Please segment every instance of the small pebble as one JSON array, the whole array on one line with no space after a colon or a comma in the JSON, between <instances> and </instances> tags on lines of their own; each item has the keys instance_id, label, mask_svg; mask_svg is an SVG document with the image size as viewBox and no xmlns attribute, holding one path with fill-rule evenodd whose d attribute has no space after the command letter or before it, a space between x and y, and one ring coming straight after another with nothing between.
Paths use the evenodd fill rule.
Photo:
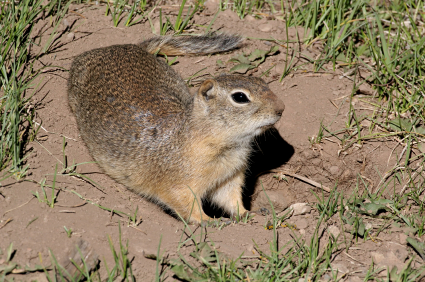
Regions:
<instances>
[{"instance_id":1,"label":"small pebble","mask_svg":"<svg viewBox=\"0 0 425 282\"><path fill-rule=\"evenodd\" d=\"M333 270L337 270L341 273L348 273L349 271L348 267L345 265L341 263L334 263L336 264L331 264Z\"/></svg>"},{"instance_id":2,"label":"small pebble","mask_svg":"<svg viewBox=\"0 0 425 282\"><path fill-rule=\"evenodd\" d=\"M330 173L334 175L337 175L338 174L340 170L338 166L331 166L329 169Z\"/></svg>"},{"instance_id":3,"label":"small pebble","mask_svg":"<svg viewBox=\"0 0 425 282\"><path fill-rule=\"evenodd\" d=\"M230 20L234 21L238 21L239 19L238 15L234 12L229 9L228 9L221 13L221 15L222 15L229 18Z\"/></svg>"},{"instance_id":4,"label":"small pebble","mask_svg":"<svg viewBox=\"0 0 425 282\"><path fill-rule=\"evenodd\" d=\"M307 214L305 213L310 213L311 209L311 207L306 203L297 203L290 206L291 209L292 207L293 212L293 216Z\"/></svg>"},{"instance_id":5,"label":"small pebble","mask_svg":"<svg viewBox=\"0 0 425 282\"><path fill-rule=\"evenodd\" d=\"M297 221L296 220L295 224L298 229L306 229L309 225L307 220L305 219L301 219Z\"/></svg>"},{"instance_id":6,"label":"small pebble","mask_svg":"<svg viewBox=\"0 0 425 282\"><path fill-rule=\"evenodd\" d=\"M407 240L408 236L406 234L402 233L401 234L400 232L399 237L400 244L405 245L407 245Z\"/></svg>"},{"instance_id":7,"label":"small pebble","mask_svg":"<svg viewBox=\"0 0 425 282\"><path fill-rule=\"evenodd\" d=\"M67 37L70 41L74 40L75 36L76 35L72 32L68 33Z\"/></svg>"},{"instance_id":8,"label":"small pebble","mask_svg":"<svg viewBox=\"0 0 425 282\"><path fill-rule=\"evenodd\" d=\"M369 95L373 95L373 91L369 85L363 84L359 86L358 92L362 93L363 94Z\"/></svg>"},{"instance_id":9,"label":"small pebble","mask_svg":"<svg viewBox=\"0 0 425 282\"><path fill-rule=\"evenodd\" d=\"M248 15L244 17L245 20L250 21L255 21L256 20L255 17L251 16L252 15Z\"/></svg>"},{"instance_id":10,"label":"small pebble","mask_svg":"<svg viewBox=\"0 0 425 282\"><path fill-rule=\"evenodd\" d=\"M207 0L206 2L205 0L204 7L210 12L215 12L217 11L219 7L219 3L221 3L217 0Z\"/></svg>"},{"instance_id":11,"label":"small pebble","mask_svg":"<svg viewBox=\"0 0 425 282\"><path fill-rule=\"evenodd\" d=\"M267 24L262 24L258 26L258 29L263 32L269 32L271 31L273 26L271 24L265 23Z\"/></svg>"},{"instance_id":12,"label":"small pebble","mask_svg":"<svg viewBox=\"0 0 425 282\"><path fill-rule=\"evenodd\" d=\"M334 225L332 225L328 227L328 231L336 238L339 236L340 232L340 231L338 227Z\"/></svg>"}]
</instances>

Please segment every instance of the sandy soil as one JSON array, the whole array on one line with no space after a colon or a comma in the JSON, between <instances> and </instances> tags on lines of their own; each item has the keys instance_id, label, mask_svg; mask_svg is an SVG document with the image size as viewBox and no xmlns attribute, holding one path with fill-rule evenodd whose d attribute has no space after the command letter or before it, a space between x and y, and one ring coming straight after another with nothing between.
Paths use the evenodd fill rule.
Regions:
<instances>
[{"instance_id":1,"label":"sandy soil","mask_svg":"<svg viewBox=\"0 0 425 282\"><path fill-rule=\"evenodd\" d=\"M66 87L69 67L74 56L91 49L116 44L136 44L153 35L148 21L128 28L112 26L111 18L104 16L105 7L93 5L73 5L63 21L52 54L41 58L40 63L56 66L46 70L39 81L40 85L32 100L38 112L35 121L42 124L36 141L28 147L28 175L24 181L6 180L0 185L0 247L3 251L12 241L16 250L14 261L22 265L50 264L49 249L61 260L77 240L82 239L89 243L101 260L100 271L104 276L103 261L112 266L113 260L108 241L109 235L117 248L120 221L123 240L129 242L129 252L135 276L141 281L151 281L155 274L156 261L145 258L143 254L156 253L161 238L161 253L175 256L184 226L182 222L162 211L159 207L128 191L99 170L92 160L78 133L75 119L68 107ZM352 147L338 156L339 144L332 136L321 143L312 145L309 139L318 133L321 123L333 129L343 129L346 122L352 81L343 76L340 70L333 71L331 65L325 65L326 70L314 74L302 56L315 57L320 53L320 46L314 45L295 59L298 70L279 82L279 78L285 67L286 49L283 45L259 67L246 75L259 76L274 65L268 76L263 76L273 91L286 103L286 109L276 129L259 138L255 144L244 198L246 207L269 207L261 188L266 190L277 210L281 211L293 203L310 203L314 207L316 200L313 191L320 195L322 190L292 177L283 182L273 177L277 173L261 173L271 169L282 169L293 172L332 188L338 182L338 190L350 195L355 187L360 174L375 185L379 182L379 173L383 174L394 161L394 155L387 161L395 144L371 143ZM185 79L200 71L203 75L198 81L212 75L228 71L234 65L230 63L223 68L217 67L216 60L226 61L239 54L251 52L256 49L269 49L272 43L254 38L274 38L286 40L284 22L270 19L257 20L249 17L241 21L232 11L220 13L211 30L242 34L248 38L244 47L231 53L204 57L179 57L174 67ZM410 255L406 246L404 231L394 227L380 234L379 240L359 240L355 246L338 254L332 262L349 281L360 281L365 275L373 258L379 265L379 256L388 257L388 251L394 251L397 263L404 263ZM255 255L253 240L264 251L269 251L269 243L273 238L272 231L264 229L269 216L256 215L248 224L232 224L220 230L212 227L206 229L208 235L201 239L213 242L218 250L232 257L242 254ZM61 189L57 195L57 202L53 208L35 198L33 192L41 193L40 181L44 179L51 186L56 165L60 172L64 166L64 153L68 164L79 163L76 171L99 183L97 187L75 176L57 175L56 187ZM316 225L318 213L313 207L310 213L291 217L288 221L297 228L278 228L279 241L283 246L294 235L309 238ZM193 32L202 33L213 17L211 11L206 10L194 18ZM127 217L98 208L95 204L126 213L134 213L138 207L139 226L129 226ZM17 280L37 279L43 281L44 273L34 273L26 276L15 275ZM48 20L36 26L36 34L49 34ZM343 233L340 220L336 217L327 223ZM180 251L188 254L192 246L187 242ZM290 40L296 40L296 29L290 29ZM64 226L73 230L71 238L67 237ZM165 11L174 20L176 11ZM158 23L158 13L153 13L153 22ZM63 138L67 145L63 153ZM359 185L358 190L365 190L364 185ZM75 191L89 203L70 191ZM192 227L198 235L201 229ZM41 41L45 42L47 38L42 36Z\"/></svg>"}]
</instances>

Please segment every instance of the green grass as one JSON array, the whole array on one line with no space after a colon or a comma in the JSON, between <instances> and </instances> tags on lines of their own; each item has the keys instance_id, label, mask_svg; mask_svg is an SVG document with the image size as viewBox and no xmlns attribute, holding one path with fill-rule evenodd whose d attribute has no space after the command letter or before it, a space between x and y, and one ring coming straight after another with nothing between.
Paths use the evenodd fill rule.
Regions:
<instances>
[{"instance_id":1,"label":"green grass","mask_svg":"<svg viewBox=\"0 0 425 282\"><path fill-rule=\"evenodd\" d=\"M356 1L352 2L342 1L300 1L295 4L282 1L282 19L287 21L289 26L303 26L306 31L306 37L302 39L307 47L316 44L320 45L323 49L320 57L313 61L315 71L327 71L325 64L332 63L334 70L337 66L343 73L355 73L350 77L355 80L354 95L360 83L368 83L375 89L378 100L373 100L369 97L358 98L378 108L375 113L365 118L371 121L372 125L368 131L362 130L359 125L361 121L353 107L350 112L346 130L343 134L348 134L349 139L341 137L341 142L345 149L354 144L364 142L368 140L390 136L406 138L409 143L419 142L425 135L424 113L425 101L425 84L424 80L425 60L425 40L422 35L424 31L423 20L425 10L423 1L392 1L385 5L373 5L374 1ZM374 129L379 126L388 130L377 134ZM362 73L362 79L357 76L358 72ZM407 155L414 146L409 146ZM418 16L423 17L419 21Z\"/></svg>"},{"instance_id":2,"label":"green grass","mask_svg":"<svg viewBox=\"0 0 425 282\"><path fill-rule=\"evenodd\" d=\"M163 17L162 8L159 9L159 35L166 35L168 31L172 31L174 35L182 34L186 28L188 28L193 17L197 11L199 11L201 1L196 1L194 6L190 5L187 11L185 16L184 11L186 0L183 0L180 5L179 11L174 23L174 25L168 16ZM147 16L151 27L152 33L156 33L153 23L149 16Z\"/></svg>"},{"instance_id":3,"label":"green grass","mask_svg":"<svg viewBox=\"0 0 425 282\"><path fill-rule=\"evenodd\" d=\"M106 9L105 14L106 16L110 14L114 25L116 28L125 17L125 26L128 27L136 24L146 17L148 11L146 11L147 5L147 0L139 1L119 0L115 0L110 2L106 0Z\"/></svg>"},{"instance_id":4,"label":"green grass","mask_svg":"<svg viewBox=\"0 0 425 282\"><path fill-rule=\"evenodd\" d=\"M25 145L34 138L38 129L33 123L34 109L31 105L31 96L35 90L34 79L40 74L40 69L34 69L34 62L40 57L48 53L58 26L61 19L64 15L70 2L54 1L49 1L46 5L42 5L43 1L24 0L19 2L9 1L0 3L0 115L1 119L0 126L0 172L7 168L19 179L25 175L26 168L24 165ZM42 16L52 18L53 31L48 41L38 54L34 54L30 51L36 43L31 36L32 29L38 21L42 19Z\"/></svg>"},{"instance_id":5,"label":"green grass","mask_svg":"<svg viewBox=\"0 0 425 282\"><path fill-rule=\"evenodd\" d=\"M264 7L265 7L265 3L271 3L274 1L257 0L253 1L241 0L233 1L225 0L221 0L220 3L220 10L223 11L229 9L233 10L232 11L236 12L240 19L242 19L246 16L248 15L252 15L255 13L261 12Z\"/></svg>"}]
</instances>

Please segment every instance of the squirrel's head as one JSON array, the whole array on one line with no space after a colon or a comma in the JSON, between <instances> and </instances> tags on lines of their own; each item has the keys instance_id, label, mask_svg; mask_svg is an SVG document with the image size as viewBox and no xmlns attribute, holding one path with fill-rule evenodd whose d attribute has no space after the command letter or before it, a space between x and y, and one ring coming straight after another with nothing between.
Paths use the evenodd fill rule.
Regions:
<instances>
[{"instance_id":1,"label":"squirrel's head","mask_svg":"<svg viewBox=\"0 0 425 282\"><path fill-rule=\"evenodd\" d=\"M229 131L229 135L233 135L237 138L242 138L246 137L250 139L256 135L260 134L279 120L284 109L284 104L270 89L262 79L254 77L246 77L238 75L223 75L215 78L204 81L200 87L194 101L195 109L194 109L198 119L203 117Z\"/></svg>"}]
</instances>

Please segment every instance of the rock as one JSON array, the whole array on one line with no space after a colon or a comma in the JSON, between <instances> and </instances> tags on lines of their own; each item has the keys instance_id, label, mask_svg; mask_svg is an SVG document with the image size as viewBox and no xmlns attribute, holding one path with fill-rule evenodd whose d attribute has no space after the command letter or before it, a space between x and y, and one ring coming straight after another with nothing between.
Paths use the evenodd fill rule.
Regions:
<instances>
[{"instance_id":1,"label":"rock","mask_svg":"<svg viewBox=\"0 0 425 282\"><path fill-rule=\"evenodd\" d=\"M360 124L362 127L369 128L371 125L372 124L371 121L370 121L366 119L362 120Z\"/></svg>"},{"instance_id":2,"label":"rock","mask_svg":"<svg viewBox=\"0 0 425 282\"><path fill-rule=\"evenodd\" d=\"M62 22L63 24L63 25L67 27L70 26L69 20L65 18L65 20L64 18Z\"/></svg>"},{"instance_id":3,"label":"rock","mask_svg":"<svg viewBox=\"0 0 425 282\"><path fill-rule=\"evenodd\" d=\"M347 169L346 169L343 173L341 177L343 178L341 179L345 179L345 180L350 178L352 177L352 173L351 170Z\"/></svg>"},{"instance_id":4,"label":"rock","mask_svg":"<svg viewBox=\"0 0 425 282\"><path fill-rule=\"evenodd\" d=\"M56 271L56 278L61 281L64 277L69 281L81 281L77 279L82 277L80 269L86 269L86 266L88 272L95 268L98 263L98 256L92 247L88 242L83 240L79 240L68 248L67 255L65 255L60 264L64 268L60 270L58 268ZM84 258L84 262L83 262L82 258Z\"/></svg>"},{"instance_id":5,"label":"rock","mask_svg":"<svg viewBox=\"0 0 425 282\"><path fill-rule=\"evenodd\" d=\"M311 207L306 203L296 203L290 206L291 209L292 207L293 212L292 216L307 214L305 213L310 213L311 209Z\"/></svg>"},{"instance_id":6,"label":"rock","mask_svg":"<svg viewBox=\"0 0 425 282\"><path fill-rule=\"evenodd\" d=\"M249 255L253 255L251 254L255 255L256 253L256 251L253 244L248 244L246 248L246 251L247 249Z\"/></svg>"},{"instance_id":7,"label":"rock","mask_svg":"<svg viewBox=\"0 0 425 282\"><path fill-rule=\"evenodd\" d=\"M239 19L238 15L234 12L229 9L225 10L225 11L221 13L221 15L229 19L230 20L234 21L238 21Z\"/></svg>"},{"instance_id":8,"label":"rock","mask_svg":"<svg viewBox=\"0 0 425 282\"><path fill-rule=\"evenodd\" d=\"M364 94L369 95L373 95L373 89L368 85L364 83L363 84L359 86L358 92Z\"/></svg>"},{"instance_id":9,"label":"rock","mask_svg":"<svg viewBox=\"0 0 425 282\"><path fill-rule=\"evenodd\" d=\"M365 229L368 230L372 229L373 227L371 223L366 223L365 225Z\"/></svg>"},{"instance_id":10,"label":"rock","mask_svg":"<svg viewBox=\"0 0 425 282\"><path fill-rule=\"evenodd\" d=\"M272 209L271 205L273 205L274 210L278 213L282 211L288 207L288 203L285 199L285 195L283 195L282 191L266 191L266 195L262 190L253 204L253 210L258 210L262 208L268 209L271 213Z\"/></svg>"},{"instance_id":11,"label":"rock","mask_svg":"<svg viewBox=\"0 0 425 282\"><path fill-rule=\"evenodd\" d=\"M336 239L339 236L340 232L339 228L337 226L333 225L332 225L328 227L328 232L334 236Z\"/></svg>"},{"instance_id":12,"label":"rock","mask_svg":"<svg viewBox=\"0 0 425 282\"><path fill-rule=\"evenodd\" d=\"M329 169L330 173L333 175L338 175L340 170L338 166L331 166Z\"/></svg>"},{"instance_id":13,"label":"rock","mask_svg":"<svg viewBox=\"0 0 425 282\"><path fill-rule=\"evenodd\" d=\"M267 23L263 24L262 24L258 26L258 29L263 32L270 32L272 30L273 26L271 24Z\"/></svg>"},{"instance_id":14,"label":"rock","mask_svg":"<svg viewBox=\"0 0 425 282\"><path fill-rule=\"evenodd\" d=\"M208 0L204 2L204 6L209 14L211 14L216 13L219 8L220 1L218 0Z\"/></svg>"},{"instance_id":15,"label":"rock","mask_svg":"<svg viewBox=\"0 0 425 282\"><path fill-rule=\"evenodd\" d=\"M323 281L329 281L333 278L328 274L327 273L325 274L324 274L320 280ZM306 280L309 281L311 280Z\"/></svg>"},{"instance_id":16,"label":"rock","mask_svg":"<svg viewBox=\"0 0 425 282\"><path fill-rule=\"evenodd\" d=\"M405 245L407 245L407 240L406 240L408 236L406 234L402 233L401 234L400 232L399 237L400 244Z\"/></svg>"},{"instance_id":17,"label":"rock","mask_svg":"<svg viewBox=\"0 0 425 282\"><path fill-rule=\"evenodd\" d=\"M392 253L398 259L403 262L407 259L408 255L408 252L405 246L402 245L394 242L388 241L390 242L385 242L384 245L385 249Z\"/></svg>"},{"instance_id":18,"label":"rock","mask_svg":"<svg viewBox=\"0 0 425 282\"><path fill-rule=\"evenodd\" d=\"M341 263L332 263L331 265L333 270L338 270L339 272L344 274L349 272L349 270L347 266Z\"/></svg>"},{"instance_id":19,"label":"rock","mask_svg":"<svg viewBox=\"0 0 425 282\"><path fill-rule=\"evenodd\" d=\"M67 39L71 41L74 40L75 36L76 35L72 32L71 32L67 34Z\"/></svg>"},{"instance_id":20,"label":"rock","mask_svg":"<svg viewBox=\"0 0 425 282\"><path fill-rule=\"evenodd\" d=\"M404 261L402 261L396 257L394 253L390 251L391 252L387 252L384 254L377 252L371 252L371 257L372 255L373 260L377 265L379 267L387 267L391 269L395 266L397 266L400 270L403 266Z\"/></svg>"},{"instance_id":21,"label":"rock","mask_svg":"<svg viewBox=\"0 0 425 282\"><path fill-rule=\"evenodd\" d=\"M302 218L303 219L298 220L295 222L294 223L298 229L306 229L309 225L309 224L307 220Z\"/></svg>"},{"instance_id":22,"label":"rock","mask_svg":"<svg viewBox=\"0 0 425 282\"><path fill-rule=\"evenodd\" d=\"M256 20L255 17L251 16L252 15L248 15L244 17L245 20L250 21L255 21Z\"/></svg>"},{"instance_id":23,"label":"rock","mask_svg":"<svg viewBox=\"0 0 425 282\"><path fill-rule=\"evenodd\" d=\"M385 261L385 257L384 254L383 254L376 252L371 252L371 255L375 263L380 264Z\"/></svg>"}]
</instances>

